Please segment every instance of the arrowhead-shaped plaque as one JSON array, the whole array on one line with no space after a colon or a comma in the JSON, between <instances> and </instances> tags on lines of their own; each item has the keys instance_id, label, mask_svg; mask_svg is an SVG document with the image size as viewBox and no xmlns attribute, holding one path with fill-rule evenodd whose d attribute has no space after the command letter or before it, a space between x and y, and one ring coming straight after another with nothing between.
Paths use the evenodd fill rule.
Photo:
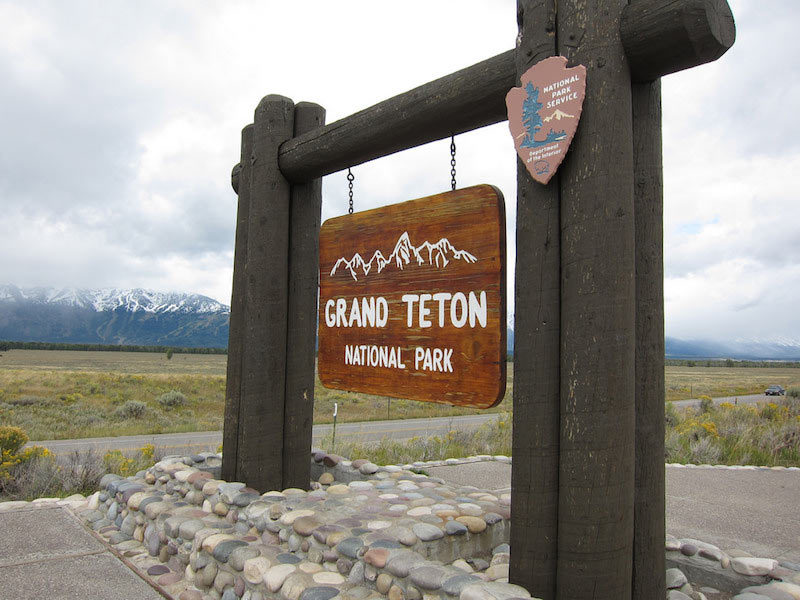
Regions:
<instances>
[{"instance_id":1,"label":"arrowhead-shaped plaque","mask_svg":"<svg viewBox=\"0 0 800 600\"><path fill-rule=\"evenodd\" d=\"M543 184L547 184L565 157L578 125L585 93L586 68L580 65L570 68L566 68L567 60L564 56L553 56L537 63L521 76L521 87L511 88L506 97L509 126L517 152L533 178Z\"/></svg>"}]
</instances>

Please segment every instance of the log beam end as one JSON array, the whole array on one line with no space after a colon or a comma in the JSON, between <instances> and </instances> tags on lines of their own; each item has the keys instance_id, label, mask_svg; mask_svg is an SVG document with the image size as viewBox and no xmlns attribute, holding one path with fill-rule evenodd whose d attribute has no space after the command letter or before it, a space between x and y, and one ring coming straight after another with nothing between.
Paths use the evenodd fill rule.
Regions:
<instances>
[{"instance_id":1,"label":"log beam end","mask_svg":"<svg viewBox=\"0 0 800 600\"><path fill-rule=\"evenodd\" d=\"M239 183L241 168L241 163L237 163L232 169L231 176L231 184L233 189L236 194L238 194Z\"/></svg>"},{"instance_id":2,"label":"log beam end","mask_svg":"<svg viewBox=\"0 0 800 600\"><path fill-rule=\"evenodd\" d=\"M711 62L722 56L734 44L736 33L734 18L727 0L642 0L626 6L623 11L620 26L621 39L630 68L632 80L636 82L652 81L662 76Z\"/></svg>"}]
</instances>

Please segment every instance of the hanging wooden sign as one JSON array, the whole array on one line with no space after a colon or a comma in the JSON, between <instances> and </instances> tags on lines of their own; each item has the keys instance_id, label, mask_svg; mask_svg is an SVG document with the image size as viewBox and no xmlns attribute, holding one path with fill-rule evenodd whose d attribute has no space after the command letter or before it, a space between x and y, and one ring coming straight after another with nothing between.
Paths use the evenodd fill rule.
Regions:
<instances>
[{"instance_id":1,"label":"hanging wooden sign","mask_svg":"<svg viewBox=\"0 0 800 600\"><path fill-rule=\"evenodd\" d=\"M564 56L553 56L539 62L521 76L521 87L512 88L506 96L509 126L517 152L533 178L543 184L547 184L564 159L578 125L585 93L586 68L580 65L570 68L566 68L567 60Z\"/></svg>"},{"instance_id":2,"label":"hanging wooden sign","mask_svg":"<svg viewBox=\"0 0 800 600\"><path fill-rule=\"evenodd\" d=\"M505 221L503 197L499 190L489 185L481 185L327 220L320 229L319 361L319 377L325 387L411 399L482 408L492 407L504 397L506 378Z\"/></svg>"}]
</instances>

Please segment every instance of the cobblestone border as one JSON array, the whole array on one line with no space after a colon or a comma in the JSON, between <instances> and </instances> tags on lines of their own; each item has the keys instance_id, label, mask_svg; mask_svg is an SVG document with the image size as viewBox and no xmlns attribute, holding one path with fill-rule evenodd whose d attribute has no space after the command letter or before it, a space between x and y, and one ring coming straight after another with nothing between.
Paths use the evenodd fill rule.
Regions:
<instances>
[{"instance_id":1,"label":"cobblestone border","mask_svg":"<svg viewBox=\"0 0 800 600\"><path fill-rule=\"evenodd\" d=\"M222 455L210 453L169 457L128 479L106 474L99 491L89 497L43 498L28 502L0 502L0 511L24 507L66 506L72 510L145 577L164 592L183 600L260 600L279 597L283 600L428 600L505 600L531 597L525 589L508 583L510 494L494 494L472 487L448 486L440 479L419 473L426 468L492 461L511 463L510 456L491 455L380 466L363 459L351 460L319 450L311 451L312 491L293 489L260 494L241 483L218 481ZM800 565L750 556L738 551L728 554L713 545L693 539L666 537L668 600L704 600L715 591L737 594L734 600L800 600ZM800 468L666 464L670 467L794 471Z\"/></svg>"}]
</instances>

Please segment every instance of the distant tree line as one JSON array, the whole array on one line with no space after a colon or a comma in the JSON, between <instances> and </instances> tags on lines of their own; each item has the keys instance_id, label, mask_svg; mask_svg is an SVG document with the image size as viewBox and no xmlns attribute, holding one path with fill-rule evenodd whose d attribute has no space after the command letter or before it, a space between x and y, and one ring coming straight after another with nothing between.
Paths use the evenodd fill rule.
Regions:
<instances>
[{"instance_id":1,"label":"distant tree line","mask_svg":"<svg viewBox=\"0 0 800 600\"><path fill-rule=\"evenodd\" d=\"M800 368L800 362L796 361L745 360L721 359L668 359L664 360L667 366L704 367L726 367L731 368L735 367L746 368Z\"/></svg>"},{"instance_id":2,"label":"distant tree line","mask_svg":"<svg viewBox=\"0 0 800 600\"><path fill-rule=\"evenodd\" d=\"M185 347L181 347L161 345L154 346L138 345L122 345L81 343L60 343L38 342L4 341L0 340L0 351L6 351L14 349L31 350L59 350L137 352L195 354L207 354L222 355L227 354L227 348Z\"/></svg>"}]
</instances>

